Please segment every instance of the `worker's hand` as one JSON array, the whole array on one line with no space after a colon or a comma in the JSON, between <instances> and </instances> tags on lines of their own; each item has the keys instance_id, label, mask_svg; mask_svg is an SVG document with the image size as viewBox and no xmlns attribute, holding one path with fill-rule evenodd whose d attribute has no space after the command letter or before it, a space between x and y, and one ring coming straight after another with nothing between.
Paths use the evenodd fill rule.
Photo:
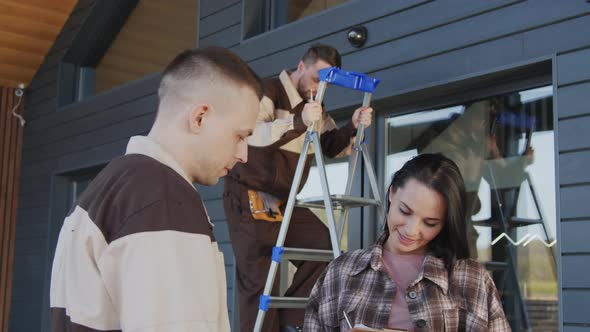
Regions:
<instances>
[{"instance_id":1,"label":"worker's hand","mask_svg":"<svg viewBox=\"0 0 590 332\"><path fill-rule=\"evenodd\" d=\"M302 112L302 119L305 125L308 127L314 122L320 120L323 112L321 105L317 102L309 102L305 104L305 105Z\"/></svg>"},{"instance_id":2,"label":"worker's hand","mask_svg":"<svg viewBox=\"0 0 590 332\"><path fill-rule=\"evenodd\" d=\"M355 128L358 128L360 123L361 124L366 128L370 126L372 121L372 115L373 109L370 107L361 107L354 111L354 113L352 119L353 124Z\"/></svg>"},{"instance_id":3,"label":"worker's hand","mask_svg":"<svg viewBox=\"0 0 590 332\"><path fill-rule=\"evenodd\" d=\"M526 164L529 165L533 163L534 163L535 158L534 153L535 153L533 148L529 146L523 154L525 156Z\"/></svg>"}]
</instances>

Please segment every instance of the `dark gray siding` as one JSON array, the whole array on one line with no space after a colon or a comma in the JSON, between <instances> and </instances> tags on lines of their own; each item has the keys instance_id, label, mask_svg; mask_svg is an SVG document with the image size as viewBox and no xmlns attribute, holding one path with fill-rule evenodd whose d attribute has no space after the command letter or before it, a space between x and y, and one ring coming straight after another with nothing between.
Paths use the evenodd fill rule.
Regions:
<instances>
[{"instance_id":1,"label":"dark gray siding","mask_svg":"<svg viewBox=\"0 0 590 332\"><path fill-rule=\"evenodd\" d=\"M375 96L377 107L381 106L384 110L406 96L430 87L458 82L473 77L542 60L552 60L557 54L558 64L553 80L559 79L559 87L556 91L557 109L559 113L559 185L561 207L562 289L562 317L565 331L590 331L587 310L590 300L589 270L581 267L590 263L590 247L583 237L590 232L590 208L585 203L590 195L590 178L581 166L590 162L590 137L587 129L590 123L590 51L582 48L590 46L590 3L581 0L569 1L537 0L533 1L498 0L486 1L458 0L421 1L417 0L387 1L368 0L364 1L352 1L282 27L269 33L240 42L239 18L234 0L223 4L210 5L216 17L229 17L226 24L208 23L216 32L201 37L200 44L229 46L252 65L262 77L278 74L283 68L294 68L303 51L313 42L323 42L337 47L343 55L343 66L347 69L369 73L383 80ZM334 88L327 96L326 103L331 110L343 109L358 103L361 96ZM361 49L352 48L345 38L349 26L363 24L369 31L368 43ZM206 9L207 1L202 1L202 10Z\"/></svg>"},{"instance_id":2,"label":"dark gray siding","mask_svg":"<svg viewBox=\"0 0 590 332\"><path fill-rule=\"evenodd\" d=\"M573 332L590 331L590 318L588 309L590 305L590 242L588 238L590 231L590 210L588 202L590 195L590 175L587 168L590 163L590 137L588 129L590 124L590 48L558 54L557 60L558 122L559 175L560 179L559 191L561 215L562 287L562 300L564 331Z\"/></svg>"},{"instance_id":3,"label":"dark gray siding","mask_svg":"<svg viewBox=\"0 0 590 332\"><path fill-rule=\"evenodd\" d=\"M31 130L36 127L45 129L49 134L53 131L44 123L56 109L58 68L60 60L75 37L78 29L95 1L80 1L73 11L39 69L27 90L26 99L26 113L27 125L24 132L23 155L17 222L13 279L13 286L9 331L40 331L42 324L42 309L47 306L45 294L47 263L49 212L50 206L51 174L59 156L48 158L46 154L43 158L36 158L39 147L48 143L43 140L45 132Z\"/></svg>"},{"instance_id":4,"label":"dark gray siding","mask_svg":"<svg viewBox=\"0 0 590 332\"><path fill-rule=\"evenodd\" d=\"M200 0L199 43L200 47L215 45L230 48L239 44L241 39L242 3L240 0Z\"/></svg>"}]
</instances>

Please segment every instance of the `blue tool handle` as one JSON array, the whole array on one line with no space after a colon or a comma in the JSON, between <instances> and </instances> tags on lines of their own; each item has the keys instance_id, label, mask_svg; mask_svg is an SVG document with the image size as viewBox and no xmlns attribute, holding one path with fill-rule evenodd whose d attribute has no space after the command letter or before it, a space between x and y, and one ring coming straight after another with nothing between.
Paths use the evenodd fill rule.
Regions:
<instances>
[{"instance_id":1,"label":"blue tool handle","mask_svg":"<svg viewBox=\"0 0 590 332\"><path fill-rule=\"evenodd\" d=\"M361 73L343 70L336 67L330 67L318 71L320 80L330 84L337 85L342 87L366 92L373 93L380 81L379 79L373 78Z\"/></svg>"}]
</instances>

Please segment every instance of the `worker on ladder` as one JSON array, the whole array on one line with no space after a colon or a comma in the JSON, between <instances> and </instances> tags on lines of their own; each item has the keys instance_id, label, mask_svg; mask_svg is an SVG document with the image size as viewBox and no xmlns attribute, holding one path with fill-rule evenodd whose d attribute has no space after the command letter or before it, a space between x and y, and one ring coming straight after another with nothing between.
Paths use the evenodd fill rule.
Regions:
<instances>
[{"instance_id":1,"label":"worker on ladder","mask_svg":"<svg viewBox=\"0 0 590 332\"><path fill-rule=\"evenodd\" d=\"M373 110L369 107L360 107L354 113L350 123L339 129L332 118L323 111L321 104L312 101L319 84L319 70L331 67L341 67L341 57L337 50L329 46L317 44L309 48L299 62L294 72L283 70L278 77L263 80L264 96L261 102L256 129L248 141L249 162L235 167L225 179L224 206L237 267L236 278L240 316L240 331L248 332L253 330L258 310L259 298L263 290L271 261L271 253L280 229L284 207L287 200L308 126L315 122L319 124L322 152L332 158L350 151L352 141L360 124L367 128L371 123ZM331 249L329 230L308 208L295 208L286 242L288 246L321 249ZM285 295L307 297L316 281L326 266L325 262L293 261L297 269L292 283ZM268 310L262 331L298 331L297 327L303 325L304 311L300 309ZM311 166L312 154L310 150L300 188L304 185Z\"/></svg>"}]
</instances>

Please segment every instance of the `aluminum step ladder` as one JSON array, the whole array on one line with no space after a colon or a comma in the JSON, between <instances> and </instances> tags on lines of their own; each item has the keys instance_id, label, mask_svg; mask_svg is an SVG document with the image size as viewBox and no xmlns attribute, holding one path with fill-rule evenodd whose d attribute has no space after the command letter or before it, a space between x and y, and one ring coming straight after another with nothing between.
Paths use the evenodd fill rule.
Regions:
<instances>
[{"instance_id":1,"label":"aluminum step ladder","mask_svg":"<svg viewBox=\"0 0 590 332\"><path fill-rule=\"evenodd\" d=\"M272 251L272 259L270 268L263 293L260 297L259 304L259 309L254 329L255 332L261 332L266 312L271 308L305 309L309 298L270 296L279 264L285 272L289 260L316 261L323 261L328 262L340 255L340 241L350 208L366 206L375 206L379 214L380 220L384 220L383 206L375 173L368 149L364 143L364 129L362 125L358 128L353 151L350 158L349 171L346 188L344 195L331 195L329 190L324 161L316 123L313 123L307 130L305 139L290 191L282 223L276 244ZM283 247L295 205L310 208L325 208L327 215L329 232L332 250L325 250ZM320 81L315 101L322 103L328 84L335 85L364 92L363 106L369 106L372 95L379 81L364 74L342 70L336 67L331 67L319 71ZM310 145L314 145L314 153L322 188L322 196L302 200L297 202L296 195L299 188ZM364 161L371 187L373 198L355 197L351 195L355 172L361 153ZM337 231L333 209L342 209ZM281 273L281 289L286 289L286 273Z\"/></svg>"}]
</instances>

